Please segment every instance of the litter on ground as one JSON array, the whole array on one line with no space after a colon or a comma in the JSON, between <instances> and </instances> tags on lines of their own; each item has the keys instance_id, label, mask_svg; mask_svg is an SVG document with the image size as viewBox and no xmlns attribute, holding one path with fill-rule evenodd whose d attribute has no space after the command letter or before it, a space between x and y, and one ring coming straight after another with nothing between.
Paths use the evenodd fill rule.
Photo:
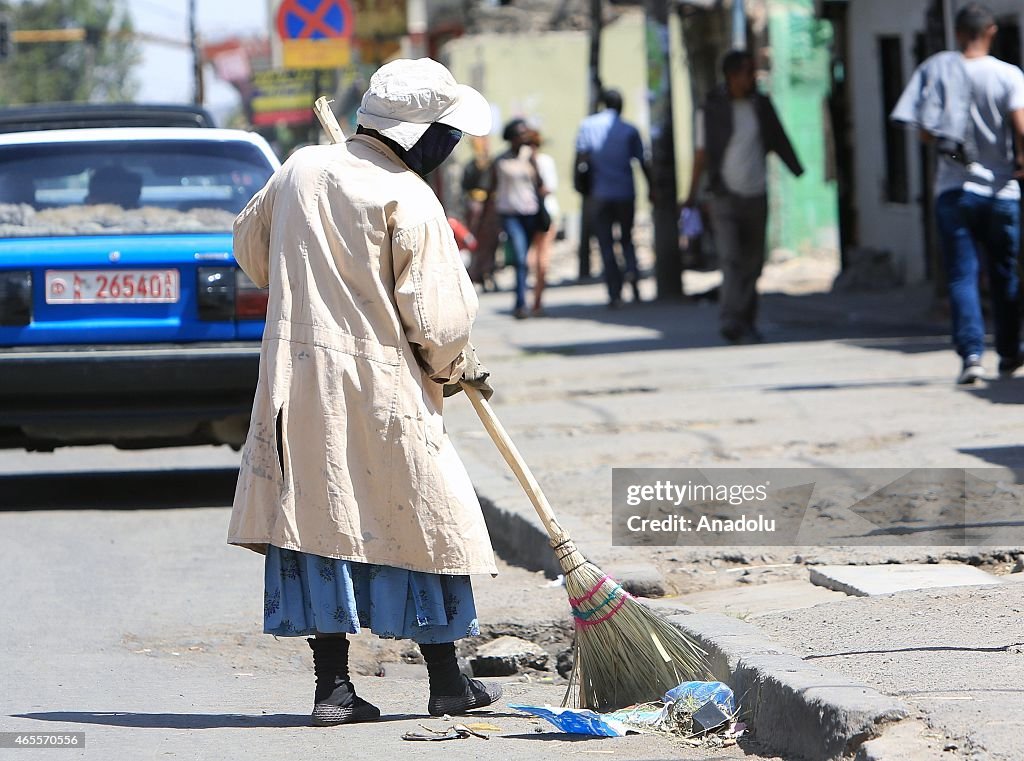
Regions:
<instances>
[{"instance_id":1,"label":"litter on ground","mask_svg":"<svg viewBox=\"0 0 1024 761\"><path fill-rule=\"evenodd\" d=\"M694 745L709 745L719 747L731 746L746 732L746 725L736 722L737 709L733 692L728 686L720 682L684 682L666 693L661 701L637 705L607 713L598 713L588 709L512 704L510 708L544 719L565 733L610 737L621 737L630 732L666 734Z\"/></svg>"}]
</instances>

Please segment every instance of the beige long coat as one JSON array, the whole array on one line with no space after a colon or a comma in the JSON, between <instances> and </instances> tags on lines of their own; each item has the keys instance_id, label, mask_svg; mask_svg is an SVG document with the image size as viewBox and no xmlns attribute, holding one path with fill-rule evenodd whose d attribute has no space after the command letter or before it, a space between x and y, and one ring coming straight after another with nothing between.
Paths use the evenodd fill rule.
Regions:
<instances>
[{"instance_id":1,"label":"beige long coat","mask_svg":"<svg viewBox=\"0 0 1024 761\"><path fill-rule=\"evenodd\" d=\"M271 288L258 385L229 527L228 542L264 552L267 544L324 556L445 574L496 573L485 523L471 481L442 427L442 381L457 377L478 304L442 207L430 187L378 140L357 135L344 144L307 147L295 153L239 215L234 228L234 254L241 267L258 286Z\"/></svg>"}]
</instances>

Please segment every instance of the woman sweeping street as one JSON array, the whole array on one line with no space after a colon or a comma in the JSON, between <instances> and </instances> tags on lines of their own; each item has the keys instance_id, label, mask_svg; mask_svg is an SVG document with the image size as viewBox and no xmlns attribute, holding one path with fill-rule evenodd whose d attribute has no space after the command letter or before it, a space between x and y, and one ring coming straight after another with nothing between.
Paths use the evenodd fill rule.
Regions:
<instances>
[{"instance_id":1,"label":"woman sweeping street","mask_svg":"<svg viewBox=\"0 0 1024 761\"><path fill-rule=\"evenodd\" d=\"M393 61L374 73L358 114L358 133L343 144L297 150L242 212L235 223L234 256L257 286L269 286L269 304L251 425L243 452L228 541L265 554L264 632L280 636L309 636L316 677L312 723L330 725L378 719L381 711L358 696L348 673L348 636L366 629L381 636L417 641L428 668L430 715L457 714L489 705L500 697L500 687L465 678L458 669L454 641L479 633L469 575L496 573L491 545L471 482L442 427L442 397L459 389L460 377L489 394L486 377L468 343L478 304L441 205L423 178L446 159L464 133L486 136L491 126L490 106L474 89L458 84L441 64L424 59Z\"/></svg>"}]
</instances>

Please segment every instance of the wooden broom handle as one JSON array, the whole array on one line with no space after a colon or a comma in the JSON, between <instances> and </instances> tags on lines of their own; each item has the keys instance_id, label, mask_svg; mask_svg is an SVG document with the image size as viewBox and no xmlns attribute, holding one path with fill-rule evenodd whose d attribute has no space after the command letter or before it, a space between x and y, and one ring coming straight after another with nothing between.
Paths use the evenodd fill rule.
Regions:
<instances>
[{"instance_id":1,"label":"wooden broom handle","mask_svg":"<svg viewBox=\"0 0 1024 761\"><path fill-rule=\"evenodd\" d=\"M551 540L553 546L569 538L557 521L550 505L525 461L486 400L478 389L461 381L462 387L496 446L526 492L538 514ZM326 97L320 96L315 102L314 111L325 131L333 143L343 142L345 137Z\"/></svg>"},{"instance_id":2,"label":"wooden broom handle","mask_svg":"<svg viewBox=\"0 0 1024 761\"><path fill-rule=\"evenodd\" d=\"M346 138L329 104L330 102L326 97L322 96L316 99L313 110L332 143L339 143L344 142Z\"/></svg>"},{"instance_id":3,"label":"wooden broom handle","mask_svg":"<svg viewBox=\"0 0 1024 761\"><path fill-rule=\"evenodd\" d=\"M488 402L478 389L460 380L460 385L469 399L494 443L510 467L533 504L551 540L553 546L569 538L557 521L550 505L524 459L498 419Z\"/></svg>"}]
</instances>

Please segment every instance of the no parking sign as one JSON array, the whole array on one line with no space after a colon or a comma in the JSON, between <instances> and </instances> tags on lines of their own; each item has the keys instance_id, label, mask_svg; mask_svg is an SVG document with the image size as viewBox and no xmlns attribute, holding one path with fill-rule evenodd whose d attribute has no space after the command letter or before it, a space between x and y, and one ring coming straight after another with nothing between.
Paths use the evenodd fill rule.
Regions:
<instances>
[{"instance_id":1,"label":"no parking sign","mask_svg":"<svg viewBox=\"0 0 1024 761\"><path fill-rule=\"evenodd\" d=\"M351 40L355 27L355 18L349 0L282 0L276 15L276 29L282 44L283 64L286 69L322 69L343 67L349 65L351 54Z\"/></svg>"}]
</instances>

